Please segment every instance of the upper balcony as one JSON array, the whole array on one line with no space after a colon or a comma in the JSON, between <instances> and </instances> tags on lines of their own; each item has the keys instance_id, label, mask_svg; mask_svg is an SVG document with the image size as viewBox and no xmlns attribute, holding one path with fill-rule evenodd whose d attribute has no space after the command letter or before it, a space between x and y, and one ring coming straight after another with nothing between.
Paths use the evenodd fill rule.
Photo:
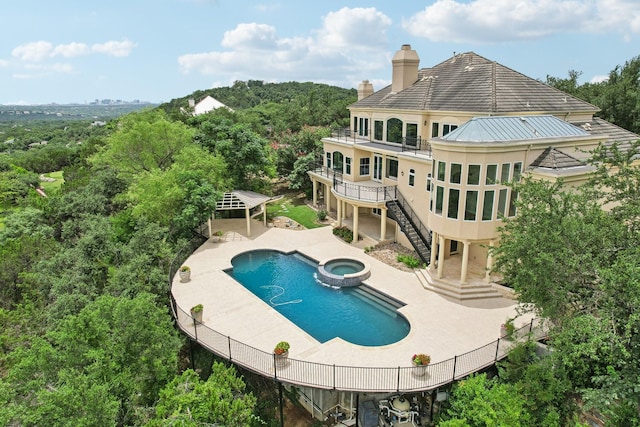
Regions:
<instances>
[{"instance_id":1,"label":"upper balcony","mask_svg":"<svg viewBox=\"0 0 640 427\"><path fill-rule=\"evenodd\" d=\"M309 172L317 177L322 177L324 182L331 181L334 194L347 198L364 202L384 202L396 199L396 185L387 185L374 181L361 181L357 182L345 181L341 172L327 167L323 165L318 164Z\"/></svg>"},{"instance_id":2,"label":"upper balcony","mask_svg":"<svg viewBox=\"0 0 640 427\"><path fill-rule=\"evenodd\" d=\"M394 142L375 140L370 136L361 136L347 128L341 128L333 131L328 139L354 144L371 144L371 143L386 147L393 151L422 153L423 154L431 155L431 145L427 140L419 137L402 137L399 142Z\"/></svg>"}]
</instances>

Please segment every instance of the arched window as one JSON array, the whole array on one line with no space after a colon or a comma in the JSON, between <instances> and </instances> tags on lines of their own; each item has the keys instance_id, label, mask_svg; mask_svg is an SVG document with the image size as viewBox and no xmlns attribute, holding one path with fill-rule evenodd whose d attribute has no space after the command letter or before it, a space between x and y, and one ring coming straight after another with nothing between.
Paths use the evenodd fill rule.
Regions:
<instances>
[{"instance_id":1,"label":"arched window","mask_svg":"<svg viewBox=\"0 0 640 427\"><path fill-rule=\"evenodd\" d=\"M403 123L400 119L392 118L387 121L387 142L398 143L402 143L402 133Z\"/></svg>"},{"instance_id":2,"label":"arched window","mask_svg":"<svg viewBox=\"0 0 640 427\"><path fill-rule=\"evenodd\" d=\"M412 187L415 185L415 171L414 169L410 169L409 172L408 180L408 184L411 188Z\"/></svg>"},{"instance_id":3,"label":"arched window","mask_svg":"<svg viewBox=\"0 0 640 427\"><path fill-rule=\"evenodd\" d=\"M342 173L343 169L343 153L337 151L333 153L333 171L337 171Z\"/></svg>"}]
</instances>

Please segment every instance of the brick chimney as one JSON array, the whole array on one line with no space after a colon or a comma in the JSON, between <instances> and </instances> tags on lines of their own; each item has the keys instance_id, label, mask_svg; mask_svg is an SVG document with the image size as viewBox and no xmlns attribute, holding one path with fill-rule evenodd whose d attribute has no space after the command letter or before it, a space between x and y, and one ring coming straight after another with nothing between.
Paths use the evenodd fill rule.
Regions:
<instances>
[{"instance_id":1,"label":"brick chimney","mask_svg":"<svg viewBox=\"0 0 640 427\"><path fill-rule=\"evenodd\" d=\"M392 76L392 92L399 92L410 86L418 80L418 76L419 58L417 52L411 48L410 44L404 44L395 54L392 60L393 71Z\"/></svg>"},{"instance_id":2,"label":"brick chimney","mask_svg":"<svg viewBox=\"0 0 640 427\"><path fill-rule=\"evenodd\" d=\"M373 86L368 80L363 80L359 85L357 91L358 97L358 101L369 96L373 94L374 91Z\"/></svg>"}]
</instances>

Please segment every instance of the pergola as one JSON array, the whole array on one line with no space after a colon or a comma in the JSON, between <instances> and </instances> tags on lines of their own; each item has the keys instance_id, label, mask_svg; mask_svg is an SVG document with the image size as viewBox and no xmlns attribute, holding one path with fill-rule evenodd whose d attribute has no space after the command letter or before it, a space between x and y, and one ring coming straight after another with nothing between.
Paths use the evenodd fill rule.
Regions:
<instances>
[{"instance_id":1,"label":"pergola","mask_svg":"<svg viewBox=\"0 0 640 427\"><path fill-rule=\"evenodd\" d=\"M236 191L224 193L223 198L217 202L215 211L244 209L247 229L247 235L251 236L250 219L251 219L250 210L259 205L262 205L263 220L265 227L267 224L266 207L266 203L270 201L272 197L250 191L246 191L236 190ZM213 232L212 229L212 218L208 219L209 235L211 237Z\"/></svg>"}]
</instances>

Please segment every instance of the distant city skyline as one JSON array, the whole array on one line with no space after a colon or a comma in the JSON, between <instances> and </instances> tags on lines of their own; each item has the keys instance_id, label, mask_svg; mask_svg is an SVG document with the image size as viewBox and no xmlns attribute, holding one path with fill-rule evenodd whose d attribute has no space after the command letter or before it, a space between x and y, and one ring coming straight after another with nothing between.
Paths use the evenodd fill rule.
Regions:
<instances>
[{"instance_id":1,"label":"distant city skyline","mask_svg":"<svg viewBox=\"0 0 640 427\"><path fill-rule=\"evenodd\" d=\"M389 84L391 77L391 57L402 44L410 44L420 55L420 67L431 67L449 58L456 52L472 51L536 79L545 80L548 75L565 79L570 69L582 72L580 82L603 81L611 70L640 54L640 3L632 0L439 0L391 3L380 0L365 2L299 2L288 0L256 3L248 0L167 0L159 2L149 0L97 2L23 0L3 9L3 36L0 42L0 78L3 82L0 104L30 105L45 104L82 104L104 99L138 100L159 103L213 87L230 86L237 80L262 80L266 82L309 81L351 88L367 78L377 90Z\"/></svg>"}]
</instances>

